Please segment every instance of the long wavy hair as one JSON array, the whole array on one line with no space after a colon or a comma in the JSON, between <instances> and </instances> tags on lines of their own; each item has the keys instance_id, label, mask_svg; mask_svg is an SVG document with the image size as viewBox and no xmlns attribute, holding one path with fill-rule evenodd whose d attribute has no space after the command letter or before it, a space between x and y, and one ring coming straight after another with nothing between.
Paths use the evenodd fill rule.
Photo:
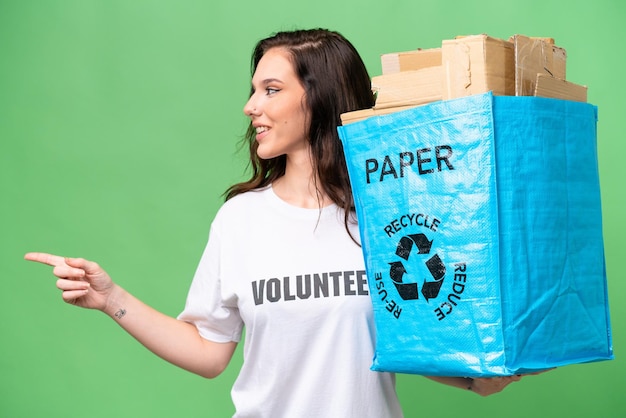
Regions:
<instances>
[{"instance_id":1,"label":"long wavy hair","mask_svg":"<svg viewBox=\"0 0 626 418\"><path fill-rule=\"evenodd\" d=\"M371 90L371 80L362 59L354 47L347 39L337 32L321 29L310 29L280 32L258 42L252 55L251 72L254 73L260 60L267 51L273 48L281 48L289 53L296 74L305 89L306 106L310 112L310 123L306 132L311 149L313 170L316 175L316 189L326 194L331 200L345 211L345 224L347 230L350 216L354 209L354 202L341 142L336 129L341 124L340 115L346 112L374 107L374 97ZM258 143L255 139L255 131L250 123L243 144L248 146L250 155L249 168L252 174L249 180L234 185L227 189L225 195L227 200L239 194L267 186L285 174L286 160L285 155L269 159L260 159L257 154Z\"/></svg>"}]
</instances>

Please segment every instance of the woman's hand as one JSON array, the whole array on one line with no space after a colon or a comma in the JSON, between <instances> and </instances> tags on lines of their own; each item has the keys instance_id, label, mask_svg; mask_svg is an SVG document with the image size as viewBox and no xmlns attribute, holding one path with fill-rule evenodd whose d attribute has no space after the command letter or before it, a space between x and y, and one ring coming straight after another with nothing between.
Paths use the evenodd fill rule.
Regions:
<instances>
[{"instance_id":1,"label":"woman's hand","mask_svg":"<svg viewBox=\"0 0 626 418\"><path fill-rule=\"evenodd\" d=\"M524 376L540 374L553 369L548 369L543 371L508 376L488 377L481 378L457 377L431 376L425 376L428 378L437 382L467 390L468 389L482 396L488 396L500 392L511 383L519 381Z\"/></svg>"},{"instance_id":2,"label":"woman's hand","mask_svg":"<svg viewBox=\"0 0 626 418\"><path fill-rule=\"evenodd\" d=\"M482 396L486 396L491 395L497 393L501 391L512 382L516 382L520 380L522 376L520 375L512 375L514 376L509 376L485 378L474 378L469 381L468 389Z\"/></svg>"},{"instance_id":3,"label":"woman's hand","mask_svg":"<svg viewBox=\"0 0 626 418\"><path fill-rule=\"evenodd\" d=\"M487 396L501 391L511 383L519 381L522 377L541 374L554 369L553 367L542 371L516 375L499 377L483 378L476 378L470 379L468 389L473 391L482 396Z\"/></svg>"},{"instance_id":4,"label":"woman's hand","mask_svg":"<svg viewBox=\"0 0 626 418\"><path fill-rule=\"evenodd\" d=\"M96 263L80 258L69 258L43 253L27 253L24 258L29 261L33 261L48 265L53 267L53 274L58 278L56 285L62 292L62 297L65 302L85 308L103 310L105 309L110 296L115 286L107 273Z\"/></svg>"}]
</instances>

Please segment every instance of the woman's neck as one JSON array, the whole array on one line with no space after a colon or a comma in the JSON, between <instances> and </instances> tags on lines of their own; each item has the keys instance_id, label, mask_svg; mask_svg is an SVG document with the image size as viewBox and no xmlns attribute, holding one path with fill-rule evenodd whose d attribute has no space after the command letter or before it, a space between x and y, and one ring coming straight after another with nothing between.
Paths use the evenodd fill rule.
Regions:
<instances>
[{"instance_id":1,"label":"woman's neck","mask_svg":"<svg viewBox=\"0 0 626 418\"><path fill-rule=\"evenodd\" d=\"M306 208L318 208L327 206L332 203L322 188L318 179L309 160L301 161L297 163L292 160L288 157L284 175L273 182L273 189L277 196L286 202L295 206Z\"/></svg>"}]
</instances>

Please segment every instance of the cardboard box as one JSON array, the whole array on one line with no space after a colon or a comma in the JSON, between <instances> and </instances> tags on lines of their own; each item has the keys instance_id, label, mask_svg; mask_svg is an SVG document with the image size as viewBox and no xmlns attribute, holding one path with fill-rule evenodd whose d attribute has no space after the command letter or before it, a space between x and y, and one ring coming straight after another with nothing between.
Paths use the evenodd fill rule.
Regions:
<instances>
[{"instance_id":1,"label":"cardboard box","mask_svg":"<svg viewBox=\"0 0 626 418\"><path fill-rule=\"evenodd\" d=\"M587 87L565 81L566 69L566 50L555 45L553 38L515 35L506 40L491 37L485 34L466 36L459 36L451 40L443 40L441 48L422 49L380 55L384 74L372 78L372 89L377 93L375 108L342 114L341 119L344 125L373 116L387 114L440 100L446 100L484 93L490 91L495 95L515 96L520 95L546 97L585 102L587 98Z\"/></svg>"},{"instance_id":2,"label":"cardboard box","mask_svg":"<svg viewBox=\"0 0 626 418\"><path fill-rule=\"evenodd\" d=\"M515 67L515 95L520 96L532 96L535 92L535 83L537 79L537 74L545 74L558 79L566 80L566 53L565 49L556 46L551 38L534 38L521 35L516 35L510 38L514 45Z\"/></svg>"},{"instance_id":3,"label":"cardboard box","mask_svg":"<svg viewBox=\"0 0 626 418\"><path fill-rule=\"evenodd\" d=\"M442 45L442 63L444 75L443 99L449 99L467 96L492 91L494 95L515 95L515 68L514 47L512 42L490 37L484 34L456 38L452 40L443 40Z\"/></svg>"},{"instance_id":4,"label":"cardboard box","mask_svg":"<svg viewBox=\"0 0 626 418\"><path fill-rule=\"evenodd\" d=\"M376 102L374 107L378 109L391 107L415 105L423 104L442 99L442 71L441 66L424 68L419 70L404 71L396 73L378 76L372 78L372 89L376 94Z\"/></svg>"},{"instance_id":5,"label":"cardboard box","mask_svg":"<svg viewBox=\"0 0 626 418\"><path fill-rule=\"evenodd\" d=\"M420 49L412 51L390 53L381 55L382 74L392 74L405 71L417 70L430 67L440 67L442 63L442 55L441 48L434 48L430 49Z\"/></svg>"},{"instance_id":6,"label":"cardboard box","mask_svg":"<svg viewBox=\"0 0 626 418\"><path fill-rule=\"evenodd\" d=\"M536 78L534 96L561 99L582 102L587 102L587 87L556 78L548 75L539 73Z\"/></svg>"}]
</instances>

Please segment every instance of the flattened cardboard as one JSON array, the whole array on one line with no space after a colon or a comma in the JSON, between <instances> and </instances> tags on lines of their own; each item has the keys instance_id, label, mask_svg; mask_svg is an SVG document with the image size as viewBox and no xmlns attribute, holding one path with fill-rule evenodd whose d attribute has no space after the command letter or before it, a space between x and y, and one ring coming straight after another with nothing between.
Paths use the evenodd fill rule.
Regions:
<instances>
[{"instance_id":1,"label":"flattened cardboard","mask_svg":"<svg viewBox=\"0 0 626 418\"><path fill-rule=\"evenodd\" d=\"M381 55L382 75L392 74L404 71L408 71L417 70L425 68L441 66L442 62L441 48L433 48L429 49L420 49L411 51L391 53Z\"/></svg>"},{"instance_id":2,"label":"flattened cardboard","mask_svg":"<svg viewBox=\"0 0 626 418\"><path fill-rule=\"evenodd\" d=\"M418 105L409 105L405 106L390 107L378 109L372 108L349 112L340 115L342 123L342 125L345 125L363 120L370 117L384 115L392 113L410 109L415 107Z\"/></svg>"},{"instance_id":3,"label":"flattened cardboard","mask_svg":"<svg viewBox=\"0 0 626 418\"><path fill-rule=\"evenodd\" d=\"M515 81L514 72L515 64L513 43L508 41L490 37L486 35L474 35L456 38L452 40L443 40L442 45L442 64L444 73L443 86L443 99L450 99L488 92L492 91L494 95L515 95Z\"/></svg>"},{"instance_id":4,"label":"flattened cardboard","mask_svg":"<svg viewBox=\"0 0 626 418\"><path fill-rule=\"evenodd\" d=\"M537 75L535 86L534 96L551 98L583 102L587 102L587 86L580 85L563 80L541 73Z\"/></svg>"},{"instance_id":5,"label":"flattened cardboard","mask_svg":"<svg viewBox=\"0 0 626 418\"><path fill-rule=\"evenodd\" d=\"M377 96L376 102L374 107L377 109L391 107L424 104L442 99L442 68L440 66L424 68L419 70L406 71L390 74L378 76L372 78L372 90L376 92Z\"/></svg>"}]
</instances>

